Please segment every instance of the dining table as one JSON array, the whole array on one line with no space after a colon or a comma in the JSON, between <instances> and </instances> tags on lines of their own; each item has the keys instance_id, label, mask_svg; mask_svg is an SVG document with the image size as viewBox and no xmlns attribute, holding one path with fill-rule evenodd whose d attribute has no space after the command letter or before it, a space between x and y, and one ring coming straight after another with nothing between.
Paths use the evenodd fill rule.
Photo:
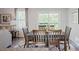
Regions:
<instances>
[{"instance_id":1,"label":"dining table","mask_svg":"<svg viewBox=\"0 0 79 59\"><path fill-rule=\"evenodd\" d=\"M67 51L67 49L65 37L65 31L64 33L62 30L61 35L59 35L60 37L59 42L63 37L64 45L64 51ZM29 40L27 41L32 40L33 40L33 38L34 36L32 30L30 33L29 31L27 35ZM50 36L49 38L50 35L48 34L46 35L47 39L47 46L49 46L49 40ZM47 31L48 33L50 32L48 31Z\"/></svg>"}]
</instances>

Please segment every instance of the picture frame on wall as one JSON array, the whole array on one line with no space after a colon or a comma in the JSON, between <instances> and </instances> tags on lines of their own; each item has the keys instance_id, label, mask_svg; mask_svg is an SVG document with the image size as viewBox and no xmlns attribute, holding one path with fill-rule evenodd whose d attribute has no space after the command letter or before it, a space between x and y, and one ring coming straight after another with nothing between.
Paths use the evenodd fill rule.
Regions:
<instances>
[{"instance_id":1,"label":"picture frame on wall","mask_svg":"<svg viewBox=\"0 0 79 59\"><path fill-rule=\"evenodd\" d=\"M0 16L1 20L1 23L9 23L10 21L10 17L11 19L10 14L1 14Z\"/></svg>"}]
</instances>

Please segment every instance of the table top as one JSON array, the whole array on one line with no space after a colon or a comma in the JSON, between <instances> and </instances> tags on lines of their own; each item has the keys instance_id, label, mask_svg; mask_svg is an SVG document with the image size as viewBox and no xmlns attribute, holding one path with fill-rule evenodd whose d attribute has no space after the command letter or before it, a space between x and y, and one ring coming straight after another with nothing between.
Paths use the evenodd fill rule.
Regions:
<instances>
[{"instance_id":1,"label":"table top","mask_svg":"<svg viewBox=\"0 0 79 59\"><path fill-rule=\"evenodd\" d=\"M33 32L30 32L26 35L31 36L33 35ZM61 35L64 35L66 33L62 32L61 31ZM52 34L47 34L50 35Z\"/></svg>"}]
</instances>

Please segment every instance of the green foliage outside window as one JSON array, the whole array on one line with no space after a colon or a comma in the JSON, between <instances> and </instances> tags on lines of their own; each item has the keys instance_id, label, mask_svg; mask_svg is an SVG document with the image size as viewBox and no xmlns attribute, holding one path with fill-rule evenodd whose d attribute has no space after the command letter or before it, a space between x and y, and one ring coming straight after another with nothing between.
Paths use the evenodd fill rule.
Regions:
<instances>
[{"instance_id":1,"label":"green foliage outside window","mask_svg":"<svg viewBox=\"0 0 79 59\"><path fill-rule=\"evenodd\" d=\"M59 23L58 18L58 14L40 14L39 17L39 25L43 25L42 26L44 25L56 28L56 26L57 28Z\"/></svg>"}]
</instances>

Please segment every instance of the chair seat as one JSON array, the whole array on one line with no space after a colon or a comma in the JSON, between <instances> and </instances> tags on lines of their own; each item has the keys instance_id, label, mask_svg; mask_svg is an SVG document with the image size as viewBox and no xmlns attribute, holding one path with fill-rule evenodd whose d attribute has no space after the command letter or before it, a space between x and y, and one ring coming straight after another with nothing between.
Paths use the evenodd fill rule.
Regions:
<instances>
[{"instance_id":1,"label":"chair seat","mask_svg":"<svg viewBox=\"0 0 79 59\"><path fill-rule=\"evenodd\" d=\"M32 41L29 41L29 44L36 44Z\"/></svg>"},{"instance_id":2,"label":"chair seat","mask_svg":"<svg viewBox=\"0 0 79 59\"><path fill-rule=\"evenodd\" d=\"M63 42L65 41L60 41L61 44L65 43Z\"/></svg>"},{"instance_id":3,"label":"chair seat","mask_svg":"<svg viewBox=\"0 0 79 59\"><path fill-rule=\"evenodd\" d=\"M41 42L37 42L35 45L39 47L41 47L42 45L42 47L46 45L45 43Z\"/></svg>"},{"instance_id":4,"label":"chair seat","mask_svg":"<svg viewBox=\"0 0 79 59\"><path fill-rule=\"evenodd\" d=\"M64 41L60 41L61 44L64 44ZM67 40L66 43L68 42Z\"/></svg>"}]
</instances>

